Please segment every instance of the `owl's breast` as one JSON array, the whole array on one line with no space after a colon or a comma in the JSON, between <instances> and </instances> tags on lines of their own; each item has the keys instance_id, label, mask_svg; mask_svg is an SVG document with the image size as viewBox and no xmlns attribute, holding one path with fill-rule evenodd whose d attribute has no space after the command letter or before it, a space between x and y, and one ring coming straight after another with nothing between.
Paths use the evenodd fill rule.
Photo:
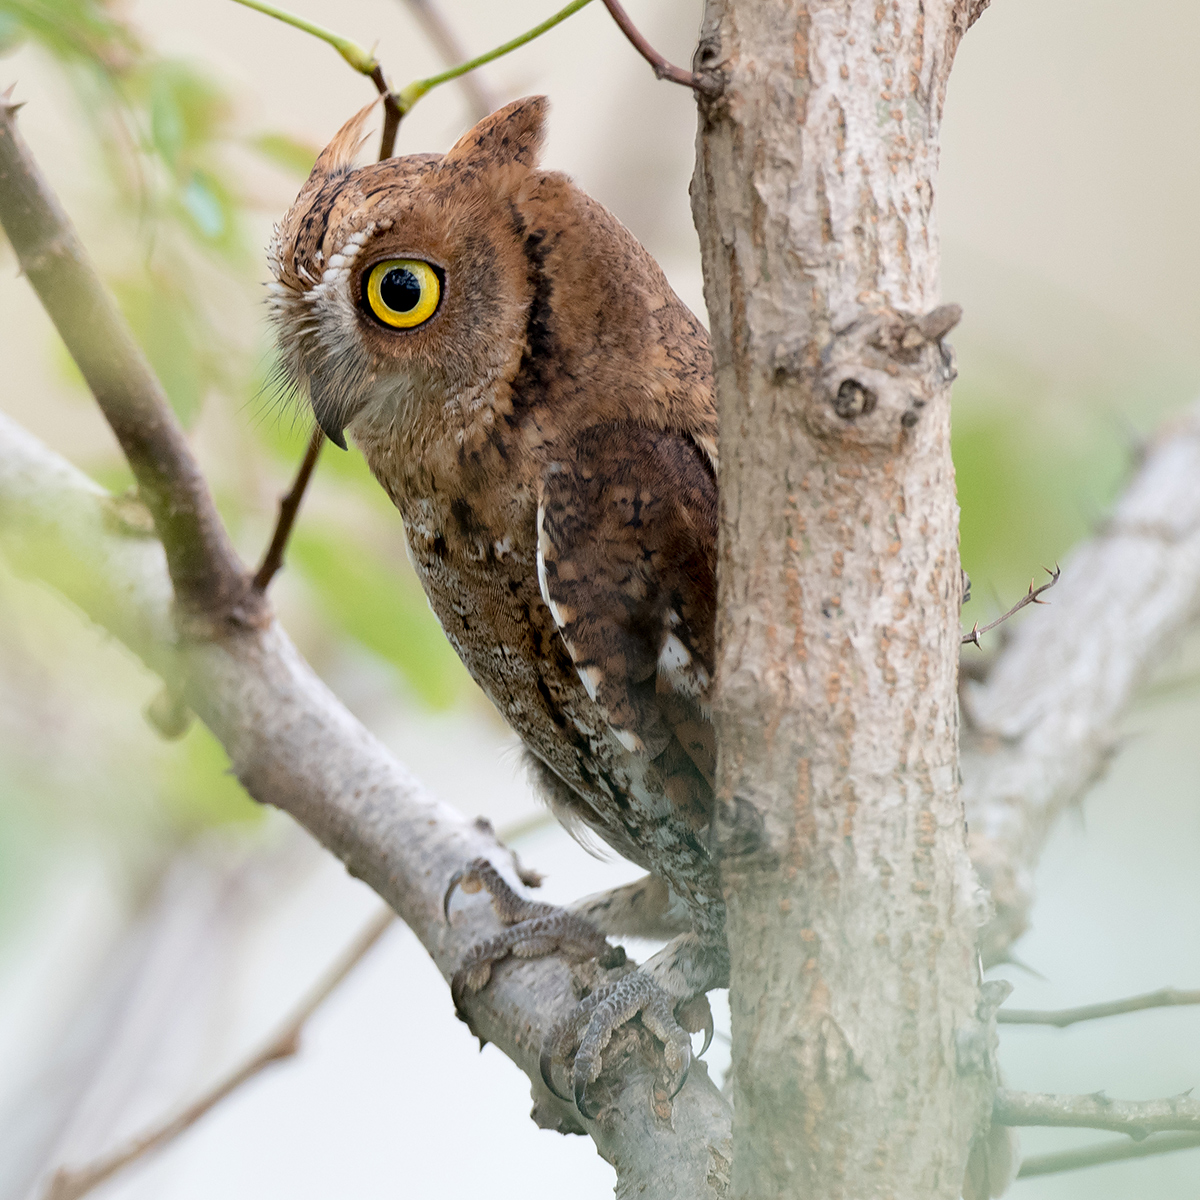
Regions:
<instances>
[{"instance_id":1,"label":"owl's breast","mask_svg":"<svg viewBox=\"0 0 1200 1200\"><path fill-rule=\"evenodd\" d=\"M408 497L400 506L411 558L435 615L464 665L520 738L579 798L575 814L618 851L649 869L661 869L644 823L669 819L671 806L656 771L621 747L585 687L539 590L536 566L536 499L516 486L500 510L459 494L448 500L437 493Z\"/></svg>"},{"instance_id":2,"label":"owl's breast","mask_svg":"<svg viewBox=\"0 0 1200 1200\"><path fill-rule=\"evenodd\" d=\"M587 780L579 767L601 755L608 740L603 721L594 709L538 588L536 565L536 498L532 490L516 485L499 505L460 492L449 498L436 492L404 498L401 509L411 559L434 613L465 666L512 727L533 751L573 786L587 789Z\"/></svg>"}]
</instances>

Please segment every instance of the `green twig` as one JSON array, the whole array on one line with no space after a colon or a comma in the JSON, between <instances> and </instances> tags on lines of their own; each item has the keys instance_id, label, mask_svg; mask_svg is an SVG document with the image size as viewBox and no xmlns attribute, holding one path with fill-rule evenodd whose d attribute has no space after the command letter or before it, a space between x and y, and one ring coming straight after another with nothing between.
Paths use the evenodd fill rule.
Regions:
<instances>
[{"instance_id":1,"label":"green twig","mask_svg":"<svg viewBox=\"0 0 1200 1200\"><path fill-rule=\"evenodd\" d=\"M318 25L261 0L235 0L235 2L263 13L312 35L332 46L350 66L362 74L371 76L378 66L375 56L354 42Z\"/></svg>"},{"instance_id":2,"label":"green twig","mask_svg":"<svg viewBox=\"0 0 1200 1200\"><path fill-rule=\"evenodd\" d=\"M506 54L535 39L585 6L591 0L572 0L566 6L538 25L505 43L477 57L436 75L410 83L396 94L396 102L402 115L407 114L419 99L435 87L459 77ZM237 0L244 4L250 0Z\"/></svg>"}]
</instances>

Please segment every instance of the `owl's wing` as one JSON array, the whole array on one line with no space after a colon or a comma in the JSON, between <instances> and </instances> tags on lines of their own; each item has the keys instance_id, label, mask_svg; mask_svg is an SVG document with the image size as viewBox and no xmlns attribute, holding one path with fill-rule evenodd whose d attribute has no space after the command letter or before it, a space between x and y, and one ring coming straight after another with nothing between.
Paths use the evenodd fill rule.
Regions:
<instances>
[{"instance_id":1,"label":"owl's wing","mask_svg":"<svg viewBox=\"0 0 1200 1200\"><path fill-rule=\"evenodd\" d=\"M669 778L698 771L710 788L715 766L715 745L708 712L714 661L716 585L717 489L706 453L685 435L621 423L588 428L570 447L559 448L543 472L539 499L537 563L540 589L585 687L622 744L633 753L659 760Z\"/></svg>"}]
</instances>

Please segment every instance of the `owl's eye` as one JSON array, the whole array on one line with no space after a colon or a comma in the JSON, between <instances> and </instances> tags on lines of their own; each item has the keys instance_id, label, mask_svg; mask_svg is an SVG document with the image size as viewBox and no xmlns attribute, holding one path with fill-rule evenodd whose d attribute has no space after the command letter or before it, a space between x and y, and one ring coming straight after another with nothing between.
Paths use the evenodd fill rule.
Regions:
<instances>
[{"instance_id":1,"label":"owl's eye","mask_svg":"<svg viewBox=\"0 0 1200 1200\"><path fill-rule=\"evenodd\" d=\"M411 329L427 321L437 309L441 293L441 284L437 273L431 265L421 260L393 259L377 263L368 274L365 286L365 297L372 314L387 325L397 328Z\"/></svg>"}]
</instances>

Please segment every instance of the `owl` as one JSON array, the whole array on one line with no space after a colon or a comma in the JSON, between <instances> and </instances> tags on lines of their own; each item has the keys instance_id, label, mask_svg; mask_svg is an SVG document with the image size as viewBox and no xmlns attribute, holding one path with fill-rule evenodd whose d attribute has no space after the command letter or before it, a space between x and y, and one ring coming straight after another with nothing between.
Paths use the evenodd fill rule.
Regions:
<instances>
[{"instance_id":1,"label":"owl","mask_svg":"<svg viewBox=\"0 0 1200 1200\"><path fill-rule=\"evenodd\" d=\"M523 899L485 861L467 862L447 885L446 910L455 887L489 890L505 932L470 951L451 984L456 1004L486 985L495 962L554 953L615 968L623 958L605 935L671 938L664 950L593 991L546 1042L542 1073L553 1090L555 1062L572 1057L572 1094L582 1113L612 1032L636 1015L663 1042L669 1089L681 1087L690 1061L687 1002L728 981L724 905L710 844L715 750L710 711L714 658L717 516L717 422L708 336L646 251L615 217L565 177L537 166L548 103L536 96L514 102L478 123L444 155L420 154L353 166L367 109L350 120L324 151L272 240L270 301L282 360L328 438L344 450L348 433L400 513L412 563L447 639L523 743L535 780L557 817L575 832L593 835L650 873L644 880L562 910Z\"/></svg>"}]
</instances>

